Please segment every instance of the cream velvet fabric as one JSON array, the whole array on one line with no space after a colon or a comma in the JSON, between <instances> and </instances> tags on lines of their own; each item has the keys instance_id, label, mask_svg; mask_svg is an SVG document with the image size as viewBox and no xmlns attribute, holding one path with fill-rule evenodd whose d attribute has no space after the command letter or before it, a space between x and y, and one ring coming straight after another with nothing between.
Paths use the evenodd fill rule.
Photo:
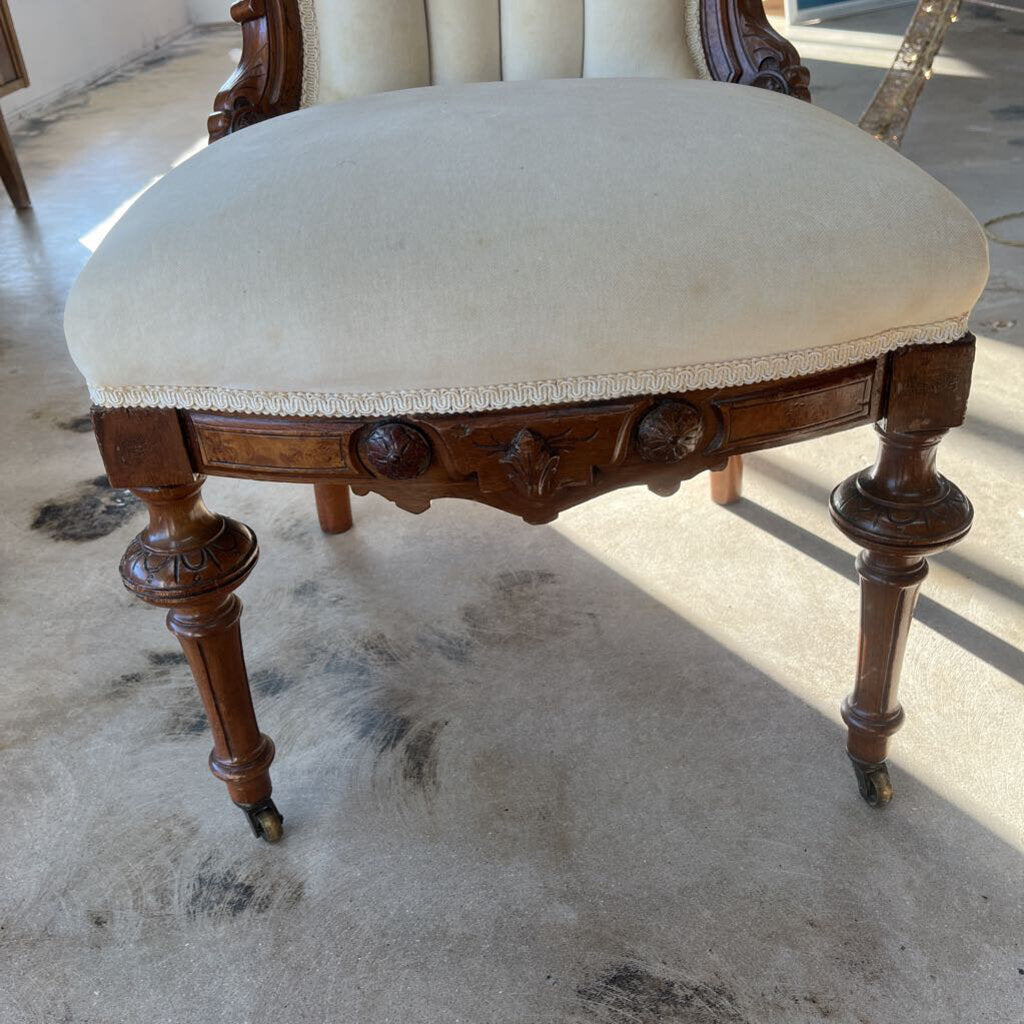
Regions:
<instances>
[{"instance_id":1,"label":"cream velvet fabric","mask_svg":"<svg viewBox=\"0 0 1024 1024\"><path fill-rule=\"evenodd\" d=\"M72 290L65 317L71 351L100 405L158 405L315 415L383 415L406 412L455 412L754 382L852 363L900 345L958 337L987 277L987 246L977 221L949 191L906 159L843 120L801 101L749 87L699 81L593 79L466 85L389 93L300 111L246 129L195 155L143 195L106 237Z\"/></svg>"},{"instance_id":2,"label":"cream velvet fabric","mask_svg":"<svg viewBox=\"0 0 1024 1024\"><path fill-rule=\"evenodd\" d=\"M699 0L336 0L299 0L306 61L302 105L419 86L479 81L577 77L708 77L699 34Z\"/></svg>"}]
</instances>

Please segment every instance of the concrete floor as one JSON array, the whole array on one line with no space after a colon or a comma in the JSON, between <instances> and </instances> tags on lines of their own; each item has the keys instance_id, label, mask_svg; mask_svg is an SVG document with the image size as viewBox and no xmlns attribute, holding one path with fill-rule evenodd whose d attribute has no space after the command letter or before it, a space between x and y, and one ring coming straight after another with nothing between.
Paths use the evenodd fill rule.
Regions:
<instances>
[{"instance_id":1,"label":"concrete floor","mask_svg":"<svg viewBox=\"0 0 1024 1024\"><path fill-rule=\"evenodd\" d=\"M896 803L881 814L861 804L844 757L837 703L850 687L858 616L852 549L827 521L826 489L873 456L869 429L750 458L746 500L729 511L710 505L702 479L668 500L634 489L588 504L546 528L529 528L482 506L444 502L416 519L373 497L357 501L355 532L333 540L318 533L309 488L215 480L206 487L210 505L251 523L262 540L263 561L244 589L249 659L262 725L279 743L274 781L290 834L276 849L255 842L204 765L210 743L189 676L158 614L122 592L115 567L141 516L132 500L105 487L87 421L88 397L62 346L61 305L99 225L201 140L210 99L229 70L235 33L218 31L181 42L152 62L25 126L16 139L36 209L20 219L0 202L0 423L3 433L0 743L0 1010L2 1022L240 1022L727 1024L796 1022L1020 1024L1024 1017L1024 736L1022 414L1024 249L993 244L993 278L973 321L980 341L969 424L944 442L941 465L977 503L977 527L961 547L936 559L910 645L904 683L907 724L893 746ZM982 220L1024 209L1023 19L967 9L915 117L904 151L961 195ZM864 107L910 8L801 31L820 103L852 118Z\"/></svg>"}]
</instances>

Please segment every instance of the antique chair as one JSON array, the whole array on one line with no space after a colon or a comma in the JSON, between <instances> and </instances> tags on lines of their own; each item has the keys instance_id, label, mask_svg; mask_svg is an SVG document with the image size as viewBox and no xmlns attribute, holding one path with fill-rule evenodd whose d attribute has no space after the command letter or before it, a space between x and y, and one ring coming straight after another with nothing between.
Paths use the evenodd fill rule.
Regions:
<instances>
[{"instance_id":1,"label":"antique chair","mask_svg":"<svg viewBox=\"0 0 1024 1024\"><path fill-rule=\"evenodd\" d=\"M376 492L417 514L441 496L478 500L537 524L611 489L639 483L668 496L686 479L709 469L720 502L737 497L741 454L874 422L880 443L876 465L841 482L830 499L836 526L861 545L862 614L856 687L843 706L850 754L864 798L877 806L892 798L885 750L903 718L896 685L925 557L954 543L970 529L972 505L934 466L937 442L964 418L974 350L966 319L988 276L985 240L973 216L947 190L882 143L808 103L808 73L750 0L244 0L231 9L244 34L241 65L216 99L208 147L145 193L100 246L73 289L65 315L69 347L91 390L96 435L111 484L137 493L151 517L120 563L125 586L160 607L187 655L214 734L210 766L263 839L279 839L283 821L271 799L272 741L258 730L243 658L236 590L254 568L259 548L248 526L207 510L199 494L206 474L313 483L323 530L342 533L351 523L348 492Z\"/></svg>"}]
</instances>

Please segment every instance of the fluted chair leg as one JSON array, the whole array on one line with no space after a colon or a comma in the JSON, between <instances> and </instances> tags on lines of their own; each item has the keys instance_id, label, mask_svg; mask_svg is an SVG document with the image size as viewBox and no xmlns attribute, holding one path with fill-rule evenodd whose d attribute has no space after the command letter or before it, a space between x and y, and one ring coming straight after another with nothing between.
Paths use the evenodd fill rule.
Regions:
<instances>
[{"instance_id":1,"label":"fluted chair leg","mask_svg":"<svg viewBox=\"0 0 1024 1024\"><path fill-rule=\"evenodd\" d=\"M244 811L256 836L273 843L283 836L283 820L271 798L270 766L274 757L274 743L259 731L251 698L239 626L242 604L234 592L254 568L259 552L254 533L243 524L210 512L201 499L202 476L181 486L133 488L149 509L150 522L126 550L120 572L127 588L149 603L168 608L167 625L183 646L212 730L214 744L209 763L212 773L226 783L231 799Z\"/></svg>"},{"instance_id":2,"label":"fluted chair leg","mask_svg":"<svg viewBox=\"0 0 1024 1024\"><path fill-rule=\"evenodd\" d=\"M970 503L957 487L936 472L934 455L944 432L897 432L879 426L879 453L874 466L842 482L831 495L831 518L842 532L865 547L856 562L861 582L861 622L855 690L842 704L842 716L848 727L847 752L853 764L862 797L873 806L887 805L893 794L886 758L889 738L902 724L905 712L897 699L901 668L918 592L928 570L925 556L939 552L963 537L970 529L973 513Z\"/></svg>"}]
</instances>

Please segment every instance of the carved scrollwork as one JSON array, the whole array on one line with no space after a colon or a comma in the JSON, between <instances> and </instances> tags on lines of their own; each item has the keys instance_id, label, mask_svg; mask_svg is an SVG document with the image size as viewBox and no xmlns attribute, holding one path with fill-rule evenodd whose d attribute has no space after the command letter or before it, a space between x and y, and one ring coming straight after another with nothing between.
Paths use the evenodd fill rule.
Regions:
<instances>
[{"instance_id":1,"label":"carved scrollwork","mask_svg":"<svg viewBox=\"0 0 1024 1024\"><path fill-rule=\"evenodd\" d=\"M796 49L772 28L768 22L761 0L701 0L701 29L704 52L712 79L750 85L790 95L810 102L809 71L801 63Z\"/></svg>"},{"instance_id":2,"label":"carved scrollwork","mask_svg":"<svg viewBox=\"0 0 1024 1024\"><path fill-rule=\"evenodd\" d=\"M301 30L296 0L240 0L231 7L231 16L242 28L242 55L238 66L215 99L214 111L207 122L211 142L250 125L300 108L302 88L302 53Z\"/></svg>"},{"instance_id":3,"label":"carved scrollwork","mask_svg":"<svg viewBox=\"0 0 1024 1024\"><path fill-rule=\"evenodd\" d=\"M697 451L703 432L703 420L699 411L688 403L681 401L664 401L645 415L638 428L637 443L638 451L645 460L653 462L677 462Z\"/></svg>"},{"instance_id":4,"label":"carved scrollwork","mask_svg":"<svg viewBox=\"0 0 1024 1024\"><path fill-rule=\"evenodd\" d=\"M875 427L880 440L875 465L846 479L833 492L830 499L831 516L840 530L872 552L922 557L947 547L968 533L973 517L973 507L958 487L937 472L935 466L936 448L944 432L900 432L881 425Z\"/></svg>"},{"instance_id":5,"label":"carved scrollwork","mask_svg":"<svg viewBox=\"0 0 1024 1024\"><path fill-rule=\"evenodd\" d=\"M882 500L872 494L864 485L866 472L849 477L833 491L830 502L833 519L843 532L866 547L925 551L943 549L968 533L973 517L973 506L959 488L940 475L936 474L938 492L932 499L923 503L908 501L901 503Z\"/></svg>"},{"instance_id":6,"label":"carved scrollwork","mask_svg":"<svg viewBox=\"0 0 1024 1024\"><path fill-rule=\"evenodd\" d=\"M258 545L254 534L248 527L229 518L220 517L220 529L209 539L197 547L184 550L170 550L148 542L143 532L130 543L122 559L120 570L125 586L151 603L160 604L173 604L193 599L205 593L232 587L243 580L255 565L258 555Z\"/></svg>"},{"instance_id":7,"label":"carved scrollwork","mask_svg":"<svg viewBox=\"0 0 1024 1024\"><path fill-rule=\"evenodd\" d=\"M423 474L429 468L431 460L431 447L428 440L421 431L405 423L383 423L374 427L359 440L359 452L363 462L375 473L390 480L411 480Z\"/></svg>"}]
</instances>

